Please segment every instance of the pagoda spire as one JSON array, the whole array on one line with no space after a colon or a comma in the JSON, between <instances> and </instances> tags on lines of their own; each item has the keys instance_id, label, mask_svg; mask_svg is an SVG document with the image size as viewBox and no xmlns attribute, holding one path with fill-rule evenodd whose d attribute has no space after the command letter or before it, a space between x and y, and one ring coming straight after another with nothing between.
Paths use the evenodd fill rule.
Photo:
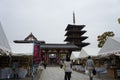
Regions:
<instances>
[{"instance_id":1,"label":"pagoda spire","mask_svg":"<svg viewBox=\"0 0 120 80\"><path fill-rule=\"evenodd\" d=\"M73 24L75 24L75 12L73 10Z\"/></svg>"}]
</instances>

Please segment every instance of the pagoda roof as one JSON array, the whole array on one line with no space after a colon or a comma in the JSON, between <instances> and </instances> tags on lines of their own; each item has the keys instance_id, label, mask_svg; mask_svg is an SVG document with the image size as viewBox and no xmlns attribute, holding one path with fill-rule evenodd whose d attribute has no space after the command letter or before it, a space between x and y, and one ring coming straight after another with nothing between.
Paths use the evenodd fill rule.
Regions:
<instances>
[{"instance_id":1,"label":"pagoda roof","mask_svg":"<svg viewBox=\"0 0 120 80\"><path fill-rule=\"evenodd\" d=\"M68 24L65 30L67 31L68 30L74 29L72 28L77 27L79 31L80 30L82 29L86 26L84 25L78 25L72 24Z\"/></svg>"},{"instance_id":2,"label":"pagoda roof","mask_svg":"<svg viewBox=\"0 0 120 80\"><path fill-rule=\"evenodd\" d=\"M84 47L91 44L89 43L85 42L87 43L83 42L82 43L78 44L80 43L74 44L81 47Z\"/></svg>"},{"instance_id":3,"label":"pagoda roof","mask_svg":"<svg viewBox=\"0 0 120 80\"><path fill-rule=\"evenodd\" d=\"M67 31L65 35L66 36L71 34L72 33L76 34L77 33L81 35L82 35L86 32L88 32L84 30L82 31Z\"/></svg>"},{"instance_id":4,"label":"pagoda roof","mask_svg":"<svg viewBox=\"0 0 120 80\"><path fill-rule=\"evenodd\" d=\"M31 43L35 42L40 43L45 43L45 41L31 41L19 40L14 40L15 43Z\"/></svg>"},{"instance_id":5,"label":"pagoda roof","mask_svg":"<svg viewBox=\"0 0 120 80\"><path fill-rule=\"evenodd\" d=\"M62 44L52 43L48 43L46 44L45 42L44 44L40 44L42 49L66 49L75 50L79 50L79 47L73 44ZM33 43L33 41L28 41L18 40L13 41L16 43ZM39 43L38 40L37 43ZM41 43L41 42L40 41L40 43Z\"/></svg>"},{"instance_id":6,"label":"pagoda roof","mask_svg":"<svg viewBox=\"0 0 120 80\"><path fill-rule=\"evenodd\" d=\"M76 39L77 40L82 41L88 38L87 36L77 36L79 37L73 36L70 36L66 37L67 38L63 41L72 41Z\"/></svg>"}]
</instances>

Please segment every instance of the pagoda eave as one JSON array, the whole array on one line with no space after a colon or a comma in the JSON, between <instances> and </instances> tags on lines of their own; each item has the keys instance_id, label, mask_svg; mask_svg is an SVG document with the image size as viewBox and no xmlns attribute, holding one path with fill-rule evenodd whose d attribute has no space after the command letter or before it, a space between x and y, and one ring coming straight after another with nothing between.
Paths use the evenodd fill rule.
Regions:
<instances>
[{"instance_id":1,"label":"pagoda eave","mask_svg":"<svg viewBox=\"0 0 120 80\"><path fill-rule=\"evenodd\" d=\"M78 40L79 38L79 41L82 41L88 38L87 36L82 37L84 36L80 37L74 37L76 38L72 37L68 37L63 41L72 41L77 39Z\"/></svg>"},{"instance_id":2,"label":"pagoda eave","mask_svg":"<svg viewBox=\"0 0 120 80\"><path fill-rule=\"evenodd\" d=\"M80 44L74 44L77 46L84 47L91 44L89 43L82 43Z\"/></svg>"},{"instance_id":3,"label":"pagoda eave","mask_svg":"<svg viewBox=\"0 0 120 80\"><path fill-rule=\"evenodd\" d=\"M15 43L35 43L33 42L41 43L45 43L45 41L31 41L19 40L14 40Z\"/></svg>"},{"instance_id":4,"label":"pagoda eave","mask_svg":"<svg viewBox=\"0 0 120 80\"><path fill-rule=\"evenodd\" d=\"M69 36L70 34L74 33L77 34L75 33L79 34L78 33L81 35L82 35L88 31L82 30L84 31L68 31L65 35L65 36Z\"/></svg>"},{"instance_id":5,"label":"pagoda eave","mask_svg":"<svg viewBox=\"0 0 120 80\"><path fill-rule=\"evenodd\" d=\"M79 28L80 31L82 29L86 26L84 25L80 25L68 24L67 28L64 30L67 30L65 31L70 30L75 27Z\"/></svg>"}]
</instances>

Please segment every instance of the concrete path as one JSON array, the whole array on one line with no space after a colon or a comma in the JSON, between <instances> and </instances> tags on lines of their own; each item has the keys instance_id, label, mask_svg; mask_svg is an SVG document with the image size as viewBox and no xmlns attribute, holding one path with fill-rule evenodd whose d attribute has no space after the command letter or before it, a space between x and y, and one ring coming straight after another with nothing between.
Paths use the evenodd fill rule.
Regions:
<instances>
[{"instance_id":1,"label":"concrete path","mask_svg":"<svg viewBox=\"0 0 120 80\"><path fill-rule=\"evenodd\" d=\"M38 80L64 80L64 70L62 69L59 68L61 67L46 67L48 68L44 69L41 75L41 78ZM73 71L71 76L71 80L89 80L89 77L88 76L81 73L80 73ZM97 79L95 78L92 80L99 80L101 79Z\"/></svg>"}]
</instances>

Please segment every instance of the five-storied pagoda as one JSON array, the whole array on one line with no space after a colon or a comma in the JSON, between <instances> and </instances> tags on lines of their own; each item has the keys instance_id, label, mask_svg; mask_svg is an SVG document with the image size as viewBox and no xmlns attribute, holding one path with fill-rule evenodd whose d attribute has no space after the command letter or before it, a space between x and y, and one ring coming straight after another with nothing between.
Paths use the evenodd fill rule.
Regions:
<instances>
[{"instance_id":1,"label":"five-storied pagoda","mask_svg":"<svg viewBox=\"0 0 120 80\"><path fill-rule=\"evenodd\" d=\"M88 37L86 36L82 36L83 34L87 32L88 31L82 30L85 26L86 25L76 25L75 22L75 14L73 11L73 24L68 24L67 28L65 30L67 31L65 35L66 37L66 39L64 41L68 42L68 44L74 44L79 47L80 51L82 48L83 47L84 47L90 44L82 41L86 40Z\"/></svg>"}]
</instances>

